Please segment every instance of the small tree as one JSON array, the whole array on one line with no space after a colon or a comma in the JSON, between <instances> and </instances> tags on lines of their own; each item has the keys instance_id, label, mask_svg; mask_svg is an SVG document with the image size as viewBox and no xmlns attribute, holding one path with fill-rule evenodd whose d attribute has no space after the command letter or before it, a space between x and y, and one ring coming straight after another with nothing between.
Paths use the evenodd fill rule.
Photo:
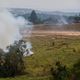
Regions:
<instances>
[{"instance_id":1,"label":"small tree","mask_svg":"<svg viewBox=\"0 0 80 80\"><path fill-rule=\"evenodd\" d=\"M17 40L14 44L7 47L8 51L7 53L3 53L5 54L3 55L2 56L3 52L4 51L0 50L0 77L4 77L13 76L20 74L22 74L24 71L25 66L24 68L23 54L24 52L23 47L25 50L26 46L26 45L24 41L22 40L18 41Z\"/></svg>"}]
</instances>

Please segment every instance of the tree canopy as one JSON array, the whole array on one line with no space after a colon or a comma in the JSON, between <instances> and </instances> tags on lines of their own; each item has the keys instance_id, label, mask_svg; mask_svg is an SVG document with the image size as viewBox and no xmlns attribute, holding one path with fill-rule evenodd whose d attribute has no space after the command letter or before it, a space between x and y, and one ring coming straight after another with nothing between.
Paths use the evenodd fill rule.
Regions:
<instances>
[{"instance_id":1,"label":"tree canopy","mask_svg":"<svg viewBox=\"0 0 80 80\"><path fill-rule=\"evenodd\" d=\"M29 19L33 24L37 24L39 20L38 21L38 17L35 11L36 10L33 10L30 15Z\"/></svg>"},{"instance_id":2,"label":"tree canopy","mask_svg":"<svg viewBox=\"0 0 80 80\"><path fill-rule=\"evenodd\" d=\"M25 47L23 48L27 48L25 46L25 42L21 40L20 41L16 41L14 44L7 47L8 51L9 52L5 52L1 50L0 51L0 77L9 77L12 76L10 77L17 75L25 73L24 72L25 66L24 68L23 54L24 53L22 48ZM24 46L23 44L24 42ZM4 53L4 54L3 55L3 53Z\"/></svg>"}]
</instances>

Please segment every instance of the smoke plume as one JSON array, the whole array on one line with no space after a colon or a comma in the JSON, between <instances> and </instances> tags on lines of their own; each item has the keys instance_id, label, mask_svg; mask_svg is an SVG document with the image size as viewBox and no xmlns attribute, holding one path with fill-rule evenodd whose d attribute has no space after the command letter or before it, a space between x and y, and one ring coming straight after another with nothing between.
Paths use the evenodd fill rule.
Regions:
<instances>
[{"instance_id":1,"label":"smoke plume","mask_svg":"<svg viewBox=\"0 0 80 80\"><path fill-rule=\"evenodd\" d=\"M28 28L28 30L26 34L28 35L26 36L30 35L32 27L33 26L27 26L28 22L22 17L15 18L8 10L4 9L0 9L0 48L4 50L5 51L7 46L9 46L9 45L14 43L14 41L18 41L18 40L22 39L22 36L19 31L21 29L24 27ZM27 46L29 45L28 43ZM31 46L30 47L31 49Z\"/></svg>"}]
</instances>

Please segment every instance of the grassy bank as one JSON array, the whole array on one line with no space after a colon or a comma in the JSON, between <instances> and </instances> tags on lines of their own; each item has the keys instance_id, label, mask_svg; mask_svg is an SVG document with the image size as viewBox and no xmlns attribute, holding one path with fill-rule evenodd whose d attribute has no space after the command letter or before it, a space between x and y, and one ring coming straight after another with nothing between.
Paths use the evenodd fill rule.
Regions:
<instances>
[{"instance_id":1,"label":"grassy bank","mask_svg":"<svg viewBox=\"0 0 80 80\"><path fill-rule=\"evenodd\" d=\"M45 77L33 77L21 76L16 76L18 77L10 78L0 78L0 80L50 80L52 78L47 76Z\"/></svg>"}]
</instances>

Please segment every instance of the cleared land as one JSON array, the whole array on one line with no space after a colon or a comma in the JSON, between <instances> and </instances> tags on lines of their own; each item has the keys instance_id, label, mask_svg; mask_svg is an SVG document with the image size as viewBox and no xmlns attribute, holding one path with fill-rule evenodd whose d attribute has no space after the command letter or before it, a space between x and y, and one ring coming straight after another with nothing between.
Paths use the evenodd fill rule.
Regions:
<instances>
[{"instance_id":1,"label":"cleared land","mask_svg":"<svg viewBox=\"0 0 80 80\"><path fill-rule=\"evenodd\" d=\"M60 36L58 35L63 36L80 36L80 24L72 24L68 25L36 25L33 27L32 36L46 36L49 35L47 36L52 35L56 35Z\"/></svg>"},{"instance_id":2,"label":"cleared land","mask_svg":"<svg viewBox=\"0 0 80 80\"><path fill-rule=\"evenodd\" d=\"M38 31L33 31L32 34L32 36L45 36L49 35L47 36L51 35L62 36L80 36L80 32L78 31L53 31L55 30L51 31L49 30L47 31L43 30L45 31L41 30L36 30Z\"/></svg>"}]
</instances>

